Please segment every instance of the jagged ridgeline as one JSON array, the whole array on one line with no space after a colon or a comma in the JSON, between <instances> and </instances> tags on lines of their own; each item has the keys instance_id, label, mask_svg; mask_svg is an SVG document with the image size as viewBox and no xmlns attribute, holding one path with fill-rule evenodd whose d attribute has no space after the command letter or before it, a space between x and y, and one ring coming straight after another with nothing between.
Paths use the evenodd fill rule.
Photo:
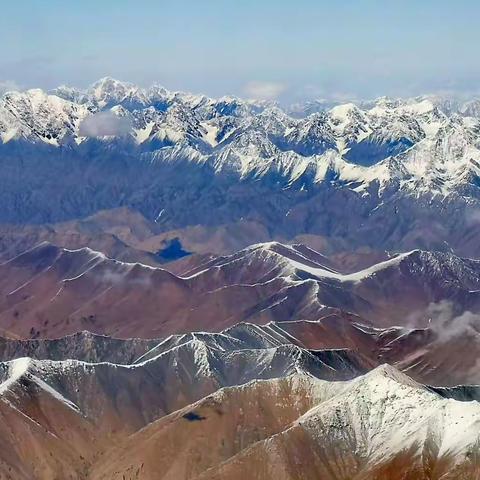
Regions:
<instances>
[{"instance_id":1,"label":"jagged ridgeline","mask_svg":"<svg viewBox=\"0 0 480 480\"><path fill-rule=\"evenodd\" d=\"M461 101L432 96L343 104L310 103L288 107L230 97L216 99L153 87L145 89L106 77L85 90L67 87L4 93L0 105L0 480L480 480L480 260L480 132L480 100Z\"/></svg>"},{"instance_id":2,"label":"jagged ridgeline","mask_svg":"<svg viewBox=\"0 0 480 480\"><path fill-rule=\"evenodd\" d=\"M144 344L145 354L130 364L88 363L78 360L40 360L24 357L0 363L0 434L6 443L0 454L0 475L16 480L60 478L98 479L236 479L247 475L260 480L270 480L274 471L284 479L309 478L347 479L358 474L381 480L403 477L430 480L430 463L435 464L435 471L446 478L472 479L478 471L480 404L477 389L466 387L436 389L417 383L393 367L382 365L364 374L364 365L346 351L308 351L290 344L271 346L280 336L248 325L240 325L222 334L194 334L167 338L151 348ZM85 334L61 340L62 345L89 342L107 358L116 342ZM42 352L52 351L59 357L58 342L43 341ZM245 335L257 338L253 345L242 339Z\"/></svg>"},{"instance_id":3,"label":"jagged ridgeline","mask_svg":"<svg viewBox=\"0 0 480 480\"><path fill-rule=\"evenodd\" d=\"M71 250L44 243L0 265L0 327L2 336L11 338L0 344L0 359L7 360L22 356L53 360L69 358L93 362L129 363L153 346L150 339L176 335L189 339L190 332L224 332L242 322L259 325L236 335L237 340L246 342L244 348L263 348L267 345L256 337L269 338L269 347L289 344L308 349L346 349L361 357L360 364L374 366L386 362L397 366L419 381L446 386L462 383L480 383L478 367L478 335L480 307L480 261L460 258L451 254L416 250L400 254L351 273L342 271L328 258L302 245L292 246L271 242L248 247L231 255L188 263L182 273L176 274L161 268L119 261L87 248ZM85 330L101 335L90 342L89 337L68 337L70 341L50 340L67 335L77 335ZM223 346L241 348L236 340ZM29 339L19 343L18 338Z\"/></svg>"},{"instance_id":4,"label":"jagged ridgeline","mask_svg":"<svg viewBox=\"0 0 480 480\"><path fill-rule=\"evenodd\" d=\"M457 103L434 96L403 100L383 98L373 102L330 106L320 103L282 109L268 102L253 102L230 97L215 99L152 87L145 89L105 77L85 91L63 86L47 93L40 90L6 93L0 101L0 158L2 173L0 180L1 222L55 222L88 216L100 210L126 206L142 212L161 232L196 225L215 227L238 222L257 221L264 230L256 230L254 241L276 238L290 238L307 233L340 240L348 247L368 246L402 250L418 247L445 250L452 247L461 255L478 255L479 143L479 100Z\"/></svg>"}]
</instances>

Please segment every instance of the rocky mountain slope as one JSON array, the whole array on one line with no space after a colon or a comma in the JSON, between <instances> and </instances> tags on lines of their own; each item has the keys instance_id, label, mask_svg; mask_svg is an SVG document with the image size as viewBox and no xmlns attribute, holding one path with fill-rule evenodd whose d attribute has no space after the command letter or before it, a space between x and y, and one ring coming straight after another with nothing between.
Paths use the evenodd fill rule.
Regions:
<instances>
[{"instance_id":1,"label":"rocky mountain slope","mask_svg":"<svg viewBox=\"0 0 480 480\"><path fill-rule=\"evenodd\" d=\"M246 477L349 479L353 476L383 480L394 478L474 478L480 471L478 426L480 419L478 387L457 383L478 383L478 315L469 311L457 312L460 298L473 308L470 297L478 280L477 262L448 255L416 251L403 254L354 273L341 273L326 257L306 247L273 243L256 245L235 254L205 261L179 277L160 268L120 262L88 249L70 251L45 243L3 264L2 287L7 292L1 304L18 313L8 331L49 313L53 326L31 333L34 338L82 325L73 311L87 304L100 310L99 296L115 299L102 310L111 314L102 324L90 318L90 327L117 330L119 320L126 332L149 333L161 328L188 330L158 339L114 338L84 331L60 338L0 339L0 437L6 446L0 453L0 474L6 479L205 479ZM377 326L389 301L391 309L413 295L410 306L428 305L405 326ZM200 311L184 325L175 323L183 310L162 311L171 301L172 284L189 292L179 304ZM315 312L315 319L264 321L268 318L254 314L286 302L291 306L277 314ZM232 288L236 299L243 289L250 293L241 297L246 312L261 324L235 323L237 304L220 292ZM191 332L215 304L218 323L208 326L230 325L221 332ZM373 321L327 304L327 300L370 309ZM287 290L298 284L314 285L306 294ZM118 317L131 308L129 323ZM391 363L418 380L411 378L383 362ZM158 323L162 314L172 323ZM163 300L148 306L148 298ZM280 290L264 290L266 284ZM138 294L144 289L156 295ZM82 285L67 286L80 279ZM416 381L436 384L432 388Z\"/></svg>"},{"instance_id":2,"label":"rocky mountain slope","mask_svg":"<svg viewBox=\"0 0 480 480\"><path fill-rule=\"evenodd\" d=\"M49 244L42 244L0 265L0 326L5 337L54 337L86 330L126 338L133 336L148 338L199 330L221 330L241 321L261 323L290 320L316 320L335 309L356 314L377 326L401 325L415 327L428 327L433 309L445 310L445 324L469 311L474 319L479 309L479 261L462 259L449 254L415 251L404 253L354 273L343 273L335 269L326 257L305 246L288 246L274 242L255 245L231 255L204 261L179 276L161 268L150 267L137 263L124 263L87 248L76 250L63 249Z\"/></svg>"},{"instance_id":3,"label":"rocky mountain slope","mask_svg":"<svg viewBox=\"0 0 480 480\"><path fill-rule=\"evenodd\" d=\"M464 480L478 477L478 438L479 402L464 403L442 398L388 366L381 367L352 382L338 395L329 396L278 433L256 442L222 462L206 467L196 476L191 477L200 479L243 478L253 475L260 479L335 478L339 479L366 478L378 480L447 478ZM113 472L128 471L123 464ZM144 467L149 473L153 469L149 461Z\"/></svg>"},{"instance_id":4,"label":"rocky mountain slope","mask_svg":"<svg viewBox=\"0 0 480 480\"><path fill-rule=\"evenodd\" d=\"M130 364L135 358L147 359L169 348L200 339L209 345L214 332L224 331L214 342L214 348L226 349L245 343L245 348L274 348L290 344L309 349L346 349L361 355L372 366L386 361L422 381L445 385L480 382L476 368L479 351L479 262L447 254L418 251L407 252L353 273L343 273L326 257L302 245L289 246L277 243L253 245L230 256L213 258L187 265L182 274L177 275L161 268L121 262L89 249L67 250L44 243L0 265L0 326L6 339L0 342L0 360L25 356L53 360L105 361ZM247 329L235 327L240 322L249 322L253 326ZM191 336L191 331L213 332ZM164 344L157 339L173 336Z\"/></svg>"},{"instance_id":5,"label":"rocky mountain slope","mask_svg":"<svg viewBox=\"0 0 480 480\"><path fill-rule=\"evenodd\" d=\"M58 341L42 341L43 350L32 349L28 352L44 356L50 351L62 360L39 360L17 356L22 347L28 349L35 342L16 342L18 349L3 350L3 356L16 358L0 363L0 414L2 418L0 436L7 446L0 453L0 472L4 478L19 479L76 478L91 478L90 469L115 445L130 435L157 420L225 387L247 384L252 380L286 378L294 374L304 375L309 378L342 379L351 378L370 369L369 361L354 353L346 350L309 351L291 344L280 345L266 344L260 348L254 348L232 336L192 334L189 339L167 339L150 348L144 343L144 354L126 363L132 353L140 354L141 342L133 340L123 341L131 346L130 352L124 347L124 362L119 358L118 341L83 334ZM99 363L68 359L74 351L79 356L93 356L89 348L79 352L81 344L101 353L106 361ZM185 413L185 421L189 421L189 416Z\"/></svg>"},{"instance_id":6,"label":"rocky mountain slope","mask_svg":"<svg viewBox=\"0 0 480 480\"><path fill-rule=\"evenodd\" d=\"M230 478L255 474L257 478L299 478L349 478L353 475L364 475L381 480L391 479L395 471L403 478L431 478L432 472L451 478L473 478L478 472L478 424L480 417L478 402L471 399L455 400L463 389L431 389L415 382L391 367L382 366L352 380L342 381L348 361L328 365L320 352L317 360L304 361L290 348L284 351L282 368L275 355L262 355L272 349L231 350L230 356L212 358L198 342L191 341L168 349L151 359L128 366L105 363L85 363L73 360L53 361L21 358L0 364L0 414L2 418L1 434L7 445L0 454L0 472L7 479L77 478L81 479ZM239 366L247 375L238 377ZM349 376L361 373L354 367Z\"/></svg>"}]
</instances>

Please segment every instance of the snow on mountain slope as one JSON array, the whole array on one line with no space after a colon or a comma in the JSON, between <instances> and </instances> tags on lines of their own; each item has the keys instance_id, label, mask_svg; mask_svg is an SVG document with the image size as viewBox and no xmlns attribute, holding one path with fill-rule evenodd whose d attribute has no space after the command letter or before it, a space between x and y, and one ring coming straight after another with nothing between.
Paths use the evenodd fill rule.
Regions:
<instances>
[{"instance_id":1,"label":"snow on mountain slope","mask_svg":"<svg viewBox=\"0 0 480 480\"><path fill-rule=\"evenodd\" d=\"M249 343L235 344L235 337L229 337L229 350L220 350L214 346L215 334L198 334L193 339L185 343L155 350L130 365L115 364L110 362L92 363L68 359L56 361L20 358L0 363L0 399L21 410L25 404L46 395L59 402L103 428L107 424L114 425L121 431L130 432L226 386L241 385L256 379L283 378L296 372L317 378L332 380L349 379L366 372L373 364L354 352L343 350L309 351L290 344L282 345L272 348L250 348ZM138 388L142 389L142 396L138 397ZM110 358L116 358L113 351Z\"/></svg>"},{"instance_id":2,"label":"snow on mountain slope","mask_svg":"<svg viewBox=\"0 0 480 480\"><path fill-rule=\"evenodd\" d=\"M462 402L444 398L410 379L389 366L382 366L362 377L351 381L346 389L314 407L279 433L249 446L226 461L208 469L193 479L213 479L228 478L234 480L254 475L260 480L276 477L283 480L324 478L342 480L353 478L366 478L378 480L393 480L408 479L425 480L433 478L466 479L476 478L479 471L479 441L480 405L476 401Z\"/></svg>"},{"instance_id":3,"label":"snow on mountain slope","mask_svg":"<svg viewBox=\"0 0 480 480\"><path fill-rule=\"evenodd\" d=\"M89 113L86 107L60 98L54 95L49 95L38 89L21 92L7 92L0 101L0 136L3 143L19 140L36 143L44 143L54 146L58 146L78 134L80 123Z\"/></svg>"},{"instance_id":4,"label":"snow on mountain slope","mask_svg":"<svg viewBox=\"0 0 480 480\"><path fill-rule=\"evenodd\" d=\"M8 367L8 371L7 375L0 385L0 395L8 391L10 386L14 385L27 371L30 363L30 359L26 358L20 358L12 361Z\"/></svg>"},{"instance_id":5,"label":"snow on mountain slope","mask_svg":"<svg viewBox=\"0 0 480 480\"><path fill-rule=\"evenodd\" d=\"M99 462L92 470L94 479L108 479L114 474L120 477L141 466L142 478L185 479L227 479L255 478L261 480L276 478L288 480L297 478L312 479L320 478L342 480L361 478L380 480L405 479L453 478L460 479L474 478L480 466L478 455L480 405L474 401L458 401L446 398L407 377L388 365L383 365L363 376L347 382L324 382L298 373L281 380L255 381L240 387L227 388L154 423L126 440ZM208 445L200 440L207 431L209 440Z\"/></svg>"},{"instance_id":6,"label":"snow on mountain slope","mask_svg":"<svg viewBox=\"0 0 480 480\"><path fill-rule=\"evenodd\" d=\"M406 376L391 366L384 365L351 382L351 389L341 397L311 410L298 420L298 424L312 434L321 438L324 433L318 431L323 416L334 416L339 407L345 411L351 412L349 417L341 419L344 427L340 434L344 439L350 438L352 442L368 441L367 445L353 450L360 456L368 456L370 461L379 464L410 445L417 446L419 454L423 446L431 439L437 444L436 454L440 457L459 453L462 449L465 456L467 447L474 446L479 439L480 405L476 402L460 402L444 398ZM333 433L338 424L320 426ZM404 412L403 416L399 418L398 411ZM415 432L411 429L415 425Z\"/></svg>"},{"instance_id":7,"label":"snow on mountain slope","mask_svg":"<svg viewBox=\"0 0 480 480\"><path fill-rule=\"evenodd\" d=\"M302 179L319 183L331 180L365 190L372 184L384 185L393 182L408 190L423 186L427 191L452 192L460 185L475 183L478 173L480 130L474 102L467 103L452 111L443 104L424 97L406 100L379 99L368 106L350 104L338 105L329 110L302 118L293 118L279 108L232 98L212 99L203 96L168 91L160 87L143 88L107 77L98 81L85 91L62 86L47 94L39 90L6 93L0 101L0 136L4 144L17 140L43 143L56 147L67 144L69 139L83 142L81 123L88 117L102 111L132 118L132 130L123 132L141 151L155 152L155 159L185 158L210 164L218 171L234 171L244 178L249 176L262 177L269 174L282 176L291 184ZM186 155L182 147L187 146L195 152Z\"/></svg>"},{"instance_id":8,"label":"snow on mountain slope","mask_svg":"<svg viewBox=\"0 0 480 480\"><path fill-rule=\"evenodd\" d=\"M291 246L271 242L252 246L228 256L205 261L179 276L160 268L114 260L90 249L67 250L44 243L0 265L0 323L4 336L30 338L58 337L85 330L125 338L133 336L149 338L194 331L219 331L243 321L260 324L272 321L301 320L316 320L336 310L353 313L379 326L404 325L427 327L431 306L446 301L456 305L451 319L466 312L480 312L479 262L456 257L450 254L425 252L417 250L396 256L355 273L344 273L335 269L328 259L312 250L300 245ZM187 336L180 343L194 339Z\"/></svg>"},{"instance_id":9,"label":"snow on mountain slope","mask_svg":"<svg viewBox=\"0 0 480 480\"><path fill-rule=\"evenodd\" d=\"M452 400L461 397L459 389L433 389L421 385L389 366L382 366L362 376L346 381L329 381L318 379L312 370L299 369L280 371L271 349L237 351L241 358L225 356L224 374L230 375L230 382L236 378L234 370L243 369L249 375L223 389L217 356L214 362L202 343L191 341L142 363L126 366L104 363L87 363L70 360L57 362L20 359L0 364L2 383L0 398L1 438L8 442L0 454L0 473L16 471L15 478L45 480L66 471L86 479L128 478L129 472L141 471L144 479L209 478L238 478L249 475L252 468L258 479L269 479L277 467L288 478L295 478L291 467L304 478L347 479L356 474L379 480L392 480L391 471L427 480L431 464L439 475L451 470L460 478L471 478L478 467L479 404L463 395L463 401ZM12 428L23 443L32 447L22 450L10 438ZM286 348L285 352L296 362L296 349ZM247 357L253 358L249 367L244 366ZM270 368L260 366L268 358ZM261 469L266 461L270 466L268 471Z\"/></svg>"}]
</instances>

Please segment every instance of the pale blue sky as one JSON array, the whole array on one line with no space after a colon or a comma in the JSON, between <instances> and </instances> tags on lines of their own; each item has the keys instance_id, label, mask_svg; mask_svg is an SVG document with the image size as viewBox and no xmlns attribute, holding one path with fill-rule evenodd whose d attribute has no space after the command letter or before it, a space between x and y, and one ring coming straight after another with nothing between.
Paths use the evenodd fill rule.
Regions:
<instances>
[{"instance_id":1,"label":"pale blue sky","mask_svg":"<svg viewBox=\"0 0 480 480\"><path fill-rule=\"evenodd\" d=\"M48 88L64 83L84 86L105 75L146 85L156 81L172 89L182 89L214 95L229 94L272 96L279 95L286 98L311 97L406 95L448 90L480 92L480 66L478 49L480 44L480 2L476 0L331 0L202 0L80 0L2 0L0 21L0 82L12 81L23 87L38 86Z\"/></svg>"}]
</instances>

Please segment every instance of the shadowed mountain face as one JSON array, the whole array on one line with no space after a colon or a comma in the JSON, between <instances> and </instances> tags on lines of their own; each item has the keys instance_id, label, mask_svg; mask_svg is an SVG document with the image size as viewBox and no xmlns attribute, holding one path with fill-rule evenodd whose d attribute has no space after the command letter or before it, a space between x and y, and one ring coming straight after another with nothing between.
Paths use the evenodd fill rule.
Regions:
<instances>
[{"instance_id":1,"label":"shadowed mountain face","mask_svg":"<svg viewBox=\"0 0 480 480\"><path fill-rule=\"evenodd\" d=\"M138 262L153 266L161 265L171 271L181 272L182 265L195 263L205 257L231 254L257 241L262 242L270 240L271 234L260 222L243 220L214 227L199 225L163 232L160 223L149 221L139 213L127 208L118 208L99 212L87 218L58 223L37 225L33 224L22 225L8 224L0 225L0 259L6 261L32 248L45 241L71 250L88 247L121 261ZM338 266L353 271L389 257L384 251L364 248L353 251L345 251L347 244L338 241L331 243L323 236L306 234L297 236L298 242L306 244L317 250L329 252L329 256ZM192 253L186 258L182 258L187 253Z\"/></svg>"},{"instance_id":2,"label":"shadowed mountain face","mask_svg":"<svg viewBox=\"0 0 480 480\"><path fill-rule=\"evenodd\" d=\"M421 328L399 327L377 328L365 324L363 318L338 311L323 316L315 321L293 321L271 322L265 325L241 323L229 328L220 333L196 333L178 334L162 339L116 339L84 332L53 340L43 339L21 340L0 338L0 361L29 357L39 360L51 360L60 361L70 359L86 362L107 362L130 365L152 359L172 348L182 346L197 341L221 350L275 349L290 346L313 351L323 350L322 362L343 362L341 356L361 370L388 363L406 372L419 382L447 386L480 382L478 367L478 334L474 332L479 325L462 323L460 327L455 326L456 319L451 318L452 326L444 325L442 334L435 327ZM345 364L345 375L352 369ZM447 335L449 327L454 329Z\"/></svg>"},{"instance_id":3,"label":"shadowed mountain face","mask_svg":"<svg viewBox=\"0 0 480 480\"><path fill-rule=\"evenodd\" d=\"M6 361L18 358L29 357L39 360L51 360L55 361L71 359L92 363L108 362L120 364L131 364L158 344L158 340L131 339L123 340L97 335L85 331L73 335L52 340L47 339L17 340L4 338L0 338L0 361Z\"/></svg>"}]
</instances>

